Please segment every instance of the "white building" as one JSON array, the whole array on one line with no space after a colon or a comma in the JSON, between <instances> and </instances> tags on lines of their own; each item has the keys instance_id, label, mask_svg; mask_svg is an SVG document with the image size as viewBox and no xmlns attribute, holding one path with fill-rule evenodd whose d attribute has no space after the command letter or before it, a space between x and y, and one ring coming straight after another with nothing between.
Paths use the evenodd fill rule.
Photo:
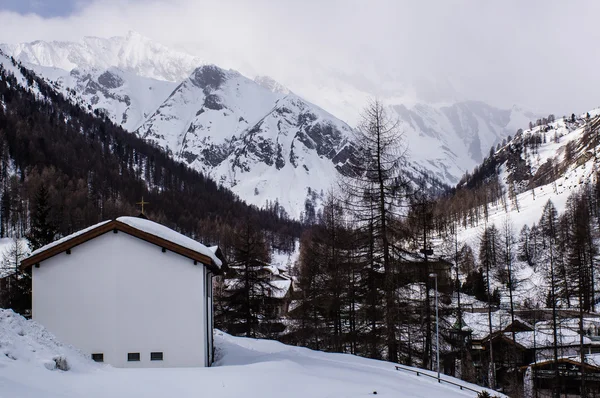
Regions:
<instances>
[{"instance_id":1,"label":"white building","mask_svg":"<svg viewBox=\"0 0 600 398\"><path fill-rule=\"evenodd\" d=\"M32 268L32 318L52 332L61 340L91 354L93 359L119 367L176 367L209 366L213 359L213 321L212 276L219 273L222 263L213 250L164 226L143 218L122 217L115 220L100 223L59 240L37 250L22 262L22 268Z\"/></svg>"}]
</instances>

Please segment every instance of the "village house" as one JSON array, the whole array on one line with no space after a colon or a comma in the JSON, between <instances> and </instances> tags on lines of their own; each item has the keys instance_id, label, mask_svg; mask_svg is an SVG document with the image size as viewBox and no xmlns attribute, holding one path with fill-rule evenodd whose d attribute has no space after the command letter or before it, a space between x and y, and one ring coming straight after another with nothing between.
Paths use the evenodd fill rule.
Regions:
<instances>
[{"instance_id":1,"label":"village house","mask_svg":"<svg viewBox=\"0 0 600 398\"><path fill-rule=\"evenodd\" d=\"M217 248L210 249L198 242L164 226L141 217L121 217L114 220L100 223L56 241L35 251L20 264L23 269L32 269L32 318L44 326L61 340L91 354L92 359L119 367L185 367L210 366L213 360L213 276L221 273L223 259L219 257Z\"/></svg>"},{"instance_id":2,"label":"village house","mask_svg":"<svg viewBox=\"0 0 600 398\"><path fill-rule=\"evenodd\" d=\"M582 393L582 380L583 378L587 397L596 397L600 396L600 372L599 359L597 354L589 354L584 356L585 361L582 365L581 356L563 357L558 358L556 370L554 360L548 360L534 363L521 369L524 371L524 396L532 397L536 396L540 398L548 397L549 398L558 395L553 392L555 388L561 397L573 398L584 396Z\"/></svg>"},{"instance_id":3,"label":"village house","mask_svg":"<svg viewBox=\"0 0 600 398\"><path fill-rule=\"evenodd\" d=\"M252 287L252 293L254 297L260 298L262 315L264 316L261 322L261 327L266 334L275 334L284 332L286 325L283 319L290 311L294 292L293 279L287 272L285 267L254 260L258 265L254 270L257 280L258 278L261 282ZM244 273L243 266L232 263L227 266L228 271L225 275L221 284L219 294L223 297L231 295L233 290L238 289L244 282L240 275Z\"/></svg>"},{"instance_id":4,"label":"village house","mask_svg":"<svg viewBox=\"0 0 600 398\"><path fill-rule=\"evenodd\" d=\"M502 386L512 383L517 383L519 389L529 395L534 387L540 396L551 396L555 378L554 367L554 337L552 321L546 320L530 323L518 315L514 315L514 323L509 311L499 310L491 313L492 325L492 335L489 331L489 320L487 312L463 313L462 329L469 331L469 358L471 358L476 382L483 385L488 383L490 351L493 353L496 384ZM581 384L582 370L585 375L588 392L593 391L600 396L600 370L597 359L600 352L600 318L588 317L583 319L583 338L579 333L579 318L561 317L557 324L557 345L559 382L557 382L562 394L577 394ZM581 365L580 355L582 348L586 358L586 363ZM518 370L518 377L513 377Z\"/></svg>"}]
</instances>

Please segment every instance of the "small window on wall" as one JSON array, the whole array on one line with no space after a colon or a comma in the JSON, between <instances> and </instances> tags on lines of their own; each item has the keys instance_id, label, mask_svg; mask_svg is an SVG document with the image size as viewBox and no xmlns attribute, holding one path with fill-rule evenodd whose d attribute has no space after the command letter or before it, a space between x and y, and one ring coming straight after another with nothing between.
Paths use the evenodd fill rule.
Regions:
<instances>
[{"instance_id":1,"label":"small window on wall","mask_svg":"<svg viewBox=\"0 0 600 398\"><path fill-rule=\"evenodd\" d=\"M140 353L128 353L128 361L132 362L139 361L140 361Z\"/></svg>"},{"instance_id":2,"label":"small window on wall","mask_svg":"<svg viewBox=\"0 0 600 398\"><path fill-rule=\"evenodd\" d=\"M163 359L163 352L151 352L151 356L150 357L151 361L162 361Z\"/></svg>"},{"instance_id":3,"label":"small window on wall","mask_svg":"<svg viewBox=\"0 0 600 398\"><path fill-rule=\"evenodd\" d=\"M103 353L92 353L91 357L93 361L98 362L104 362L103 357Z\"/></svg>"}]
</instances>

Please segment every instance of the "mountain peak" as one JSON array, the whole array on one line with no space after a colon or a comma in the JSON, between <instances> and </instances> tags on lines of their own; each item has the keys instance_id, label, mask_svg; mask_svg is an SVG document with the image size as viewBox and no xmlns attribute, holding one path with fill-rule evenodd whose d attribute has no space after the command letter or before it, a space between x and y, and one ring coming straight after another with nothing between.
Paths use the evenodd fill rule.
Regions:
<instances>
[{"instance_id":1,"label":"mountain peak","mask_svg":"<svg viewBox=\"0 0 600 398\"><path fill-rule=\"evenodd\" d=\"M92 69L102 70L115 67L132 72L142 77L173 82L180 82L186 79L199 66L205 63L199 58L183 52L173 50L144 36L133 30L128 32L126 36L119 36L108 38L102 38L90 36L84 38L79 42L38 41L14 45L0 44L5 53L16 58L21 61L42 66L62 69L70 71L76 68L87 70Z\"/></svg>"},{"instance_id":2,"label":"mountain peak","mask_svg":"<svg viewBox=\"0 0 600 398\"><path fill-rule=\"evenodd\" d=\"M213 91L218 89L223 83L226 79L226 72L222 69L217 66L212 64L203 65L195 69L190 76L190 81L195 85L207 91Z\"/></svg>"}]
</instances>

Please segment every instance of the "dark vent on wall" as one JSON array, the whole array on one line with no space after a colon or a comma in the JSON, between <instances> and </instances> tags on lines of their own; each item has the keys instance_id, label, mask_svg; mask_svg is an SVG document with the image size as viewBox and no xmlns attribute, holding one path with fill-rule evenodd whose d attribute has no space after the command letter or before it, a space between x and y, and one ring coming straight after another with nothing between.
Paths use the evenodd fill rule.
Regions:
<instances>
[{"instance_id":1,"label":"dark vent on wall","mask_svg":"<svg viewBox=\"0 0 600 398\"><path fill-rule=\"evenodd\" d=\"M140 361L140 354L139 352L137 353L128 353L128 361Z\"/></svg>"},{"instance_id":2,"label":"dark vent on wall","mask_svg":"<svg viewBox=\"0 0 600 398\"><path fill-rule=\"evenodd\" d=\"M104 362L103 355L103 353L92 353L91 358L96 362Z\"/></svg>"},{"instance_id":3,"label":"dark vent on wall","mask_svg":"<svg viewBox=\"0 0 600 398\"><path fill-rule=\"evenodd\" d=\"M163 352L151 352L151 356L150 357L151 361L162 361L163 359Z\"/></svg>"}]
</instances>

